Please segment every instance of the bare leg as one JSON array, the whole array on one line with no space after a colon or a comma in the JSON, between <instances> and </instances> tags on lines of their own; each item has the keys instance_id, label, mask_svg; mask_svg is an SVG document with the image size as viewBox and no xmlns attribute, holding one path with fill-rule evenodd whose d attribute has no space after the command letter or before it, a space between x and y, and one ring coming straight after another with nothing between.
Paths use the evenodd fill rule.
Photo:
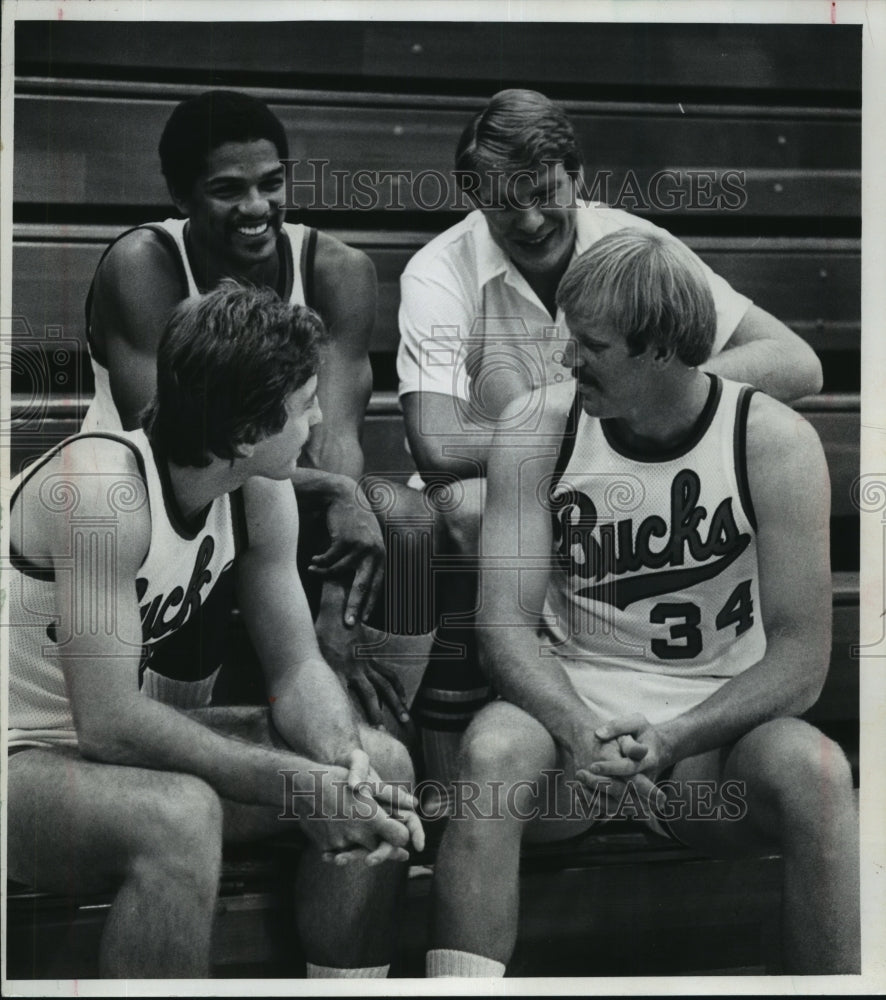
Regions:
<instances>
[{"instance_id":1,"label":"bare leg","mask_svg":"<svg viewBox=\"0 0 886 1000\"><path fill-rule=\"evenodd\" d=\"M309 847L302 858L296 883L296 920L306 956L315 965L337 968L363 968L383 966L390 963L394 941L394 922L398 899L403 887L407 871L406 864L386 862L376 867L369 867L359 861L340 867L322 860L315 848ZM384 780L412 783L413 774L410 758L404 747L382 732L362 728L361 738L373 765Z\"/></svg>"},{"instance_id":2,"label":"bare leg","mask_svg":"<svg viewBox=\"0 0 886 1000\"><path fill-rule=\"evenodd\" d=\"M716 781L720 786L727 779L745 782L747 813L741 820L713 822L686 818L671 824L678 837L710 854L735 856L775 848L784 856L783 929L784 972L797 974L858 973L860 969L860 931L857 815L849 766L840 748L813 727L797 719L779 719L760 726L738 741L728 754L716 752L683 761L673 775L684 786L690 780Z\"/></svg>"},{"instance_id":3,"label":"bare leg","mask_svg":"<svg viewBox=\"0 0 886 1000\"><path fill-rule=\"evenodd\" d=\"M544 818L547 796L544 772L558 768L558 753L550 734L532 717L509 703L495 702L483 709L468 728L462 743L459 772L461 801L456 797L456 812L446 830L438 854L432 893L432 947L477 954L506 965L515 947L518 919L518 879L520 848L524 835L541 834L544 839L575 835L591 824L581 819L556 824ZM562 800L557 811L561 816L569 813ZM533 810L539 810L543 817L533 820Z\"/></svg>"},{"instance_id":4,"label":"bare leg","mask_svg":"<svg viewBox=\"0 0 886 1000\"><path fill-rule=\"evenodd\" d=\"M307 961L315 965L339 969L379 967L390 963L394 934L393 926L397 899L403 885L407 869L405 864L386 862L374 868L356 861L342 867L323 861L319 851L311 844L306 844L298 869L295 886L297 927ZM270 728L268 710L257 708L225 708L192 713L209 725L229 735L278 746L281 740ZM269 836L292 827L291 821L280 821L283 802L281 782L281 810L225 802L225 840L245 841ZM408 753L404 747L384 732L361 727L361 739L373 766L384 780L412 783L413 772Z\"/></svg>"},{"instance_id":5,"label":"bare leg","mask_svg":"<svg viewBox=\"0 0 886 1000\"><path fill-rule=\"evenodd\" d=\"M158 978L162 977L201 978L208 975L210 938L220 870L222 815L219 799L203 781L190 776L86 761L74 751L41 749L15 754L8 763L9 874L40 889L72 896L91 891L117 891L101 940L100 971L106 977Z\"/></svg>"}]
</instances>

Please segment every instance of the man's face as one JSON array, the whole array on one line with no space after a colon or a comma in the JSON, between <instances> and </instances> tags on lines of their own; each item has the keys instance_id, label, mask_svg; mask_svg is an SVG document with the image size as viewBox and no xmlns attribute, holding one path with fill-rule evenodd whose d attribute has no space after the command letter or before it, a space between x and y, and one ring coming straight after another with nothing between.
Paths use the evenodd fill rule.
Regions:
<instances>
[{"instance_id":1,"label":"man's face","mask_svg":"<svg viewBox=\"0 0 886 1000\"><path fill-rule=\"evenodd\" d=\"M650 387L649 378L655 377L653 368L649 363L649 348L637 355L631 355L625 338L605 318L592 320L567 314L565 319L573 340L563 362L577 380L577 389L583 409L591 416L616 418L628 416L643 405Z\"/></svg>"},{"instance_id":2,"label":"man's face","mask_svg":"<svg viewBox=\"0 0 886 1000\"><path fill-rule=\"evenodd\" d=\"M245 142L227 142L211 151L204 171L196 181L189 197L180 201L178 207L188 215L190 222L190 236L195 246L235 272L238 268L247 269L272 257L283 221L285 189L284 169L275 146L268 139Z\"/></svg>"},{"instance_id":3,"label":"man's face","mask_svg":"<svg viewBox=\"0 0 886 1000\"><path fill-rule=\"evenodd\" d=\"M279 432L254 443L252 457L256 474L278 480L290 478L294 474L300 454L310 435L311 428L322 420L322 415L317 397L317 376L313 375L310 379L289 395L286 402L287 420Z\"/></svg>"},{"instance_id":4,"label":"man's face","mask_svg":"<svg viewBox=\"0 0 886 1000\"><path fill-rule=\"evenodd\" d=\"M575 185L562 163L547 163L540 166L499 178L488 178L482 194L483 212L493 239L524 275L541 276L562 270L571 258L575 239Z\"/></svg>"}]
</instances>

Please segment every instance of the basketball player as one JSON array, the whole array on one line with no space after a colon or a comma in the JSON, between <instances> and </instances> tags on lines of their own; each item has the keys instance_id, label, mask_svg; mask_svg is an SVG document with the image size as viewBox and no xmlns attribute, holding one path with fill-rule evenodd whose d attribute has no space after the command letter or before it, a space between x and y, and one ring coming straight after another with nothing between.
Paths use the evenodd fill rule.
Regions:
<instances>
[{"instance_id":1,"label":"basketball player","mask_svg":"<svg viewBox=\"0 0 886 1000\"><path fill-rule=\"evenodd\" d=\"M583 163L573 127L563 110L538 92L513 88L496 94L466 125L455 154L456 175L475 210L416 253L401 278L399 390L411 452L424 482L458 479L461 501L446 518L453 552L475 557L490 450L501 409L523 394L565 377L560 363L566 338L562 312L555 304L556 289L570 262L609 232L629 226L643 232L661 232L651 223L619 209L582 200ZM782 323L731 288L726 281L700 263L716 305L716 331L706 370L753 384L786 402L821 390L821 366L813 351ZM455 666L449 654L432 665L419 698L419 719L428 728L446 714L450 726L464 725L484 696L484 681L466 662ZM449 585L453 616L467 622L475 606L476 578L467 577L460 586ZM452 646L472 647L469 629L442 631Z\"/></svg>"},{"instance_id":2,"label":"basketball player","mask_svg":"<svg viewBox=\"0 0 886 1000\"><path fill-rule=\"evenodd\" d=\"M355 482L364 469L359 437L372 381L367 345L375 315L376 277L370 258L325 233L285 221L287 139L281 121L260 101L245 94L218 90L179 103L168 120L159 144L161 166L174 204L182 216L127 231L108 248L99 264L87 302L87 332L96 393L82 429L135 429L154 391L156 347L171 309L186 296L213 289L223 277L275 290L287 302L312 305L322 316L329 331L317 390L325 421L314 429L293 477L305 524L302 559L310 595L318 615L318 635L325 655L351 687L370 723L381 723L383 704L402 720L407 717L402 686L396 675L380 664L352 655L353 644L382 587L384 545L378 525ZM321 596L314 593L316 581L325 581Z\"/></svg>"},{"instance_id":3,"label":"basketball player","mask_svg":"<svg viewBox=\"0 0 886 1000\"><path fill-rule=\"evenodd\" d=\"M569 267L556 296L576 344L566 363L576 380L541 389L508 407L490 451L482 546L481 658L501 699L480 711L463 737L461 777L479 792L474 808L488 816L495 790L501 804L495 821L456 815L445 832L435 874L433 949L427 958L430 975L503 974L516 940L518 863L523 835L553 839L574 834L629 801L656 828L701 851L730 857L778 850L784 858L783 959L785 973L859 972L858 835L850 768L840 748L798 717L816 701L827 673L831 632L828 473L818 436L798 414L763 394L704 369L717 330L714 304L703 269L685 246L664 234L625 228L602 237ZM696 782L710 782L714 792L703 810L691 796ZM558 773L557 807L550 810L545 771ZM575 807L579 789L587 789L584 811Z\"/></svg>"},{"instance_id":4,"label":"basketball player","mask_svg":"<svg viewBox=\"0 0 886 1000\"><path fill-rule=\"evenodd\" d=\"M423 833L404 788L379 781L411 781L409 755L391 736L356 724L346 694L319 652L296 565L298 514L290 479L310 432L320 421L317 369L322 323L310 309L281 301L273 291L224 282L218 290L175 307L158 348L155 399L146 411L143 430L87 432L61 443L13 484L11 514L8 865L11 878L66 896L106 890L116 894L102 936L100 966L104 977L206 977L223 840L246 840L299 830L306 842L297 884L297 919L310 976L381 976L389 960L393 907L410 847L422 849ZM242 614L262 660L271 708L208 708L224 648L235 585Z\"/></svg>"}]
</instances>

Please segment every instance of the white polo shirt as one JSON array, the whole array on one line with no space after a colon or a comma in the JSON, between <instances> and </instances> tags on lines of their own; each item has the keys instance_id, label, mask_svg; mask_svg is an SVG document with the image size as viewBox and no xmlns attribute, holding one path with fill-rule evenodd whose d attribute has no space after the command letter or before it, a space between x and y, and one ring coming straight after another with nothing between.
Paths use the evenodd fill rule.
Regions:
<instances>
[{"instance_id":1,"label":"white polo shirt","mask_svg":"<svg viewBox=\"0 0 886 1000\"><path fill-rule=\"evenodd\" d=\"M485 362L500 356L524 369L533 387L563 379L562 352L568 334L561 309L554 320L526 280L492 238L482 212L477 209L415 253L401 277L400 336L397 363L400 396L414 392L435 392L468 400L470 375ZM627 227L667 234L665 230L624 211L593 202L576 209L576 237L573 259L606 234ZM717 312L717 329L713 353L721 351L752 302L700 261L709 281Z\"/></svg>"}]
</instances>

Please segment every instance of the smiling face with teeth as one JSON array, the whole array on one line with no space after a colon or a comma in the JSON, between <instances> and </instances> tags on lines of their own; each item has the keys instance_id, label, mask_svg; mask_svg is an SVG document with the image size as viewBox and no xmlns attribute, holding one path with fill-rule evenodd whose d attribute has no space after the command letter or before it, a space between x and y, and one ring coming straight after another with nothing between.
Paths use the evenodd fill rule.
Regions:
<instances>
[{"instance_id":1,"label":"smiling face with teeth","mask_svg":"<svg viewBox=\"0 0 886 1000\"><path fill-rule=\"evenodd\" d=\"M575 239L575 191L574 182L561 162L545 164L496 179L494 191L486 192L489 198L483 211L492 238L510 258L527 279L546 276L565 270L573 251Z\"/></svg>"},{"instance_id":2,"label":"smiling face with teeth","mask_svg":"<svg viewBox=\"0 0 886 1000\"><path fill-rule=\"evenodd\" d=\"M189 197L177 200L176 205L189 219L188 239L193 258L207 283L214 284L222 275L273 284L277 262L276 243L284 218L285 174L275 144L265 139L243 142L227 142L213 149L208 155L205 169L195 183Z\"/></svg>"}]
</instances>

